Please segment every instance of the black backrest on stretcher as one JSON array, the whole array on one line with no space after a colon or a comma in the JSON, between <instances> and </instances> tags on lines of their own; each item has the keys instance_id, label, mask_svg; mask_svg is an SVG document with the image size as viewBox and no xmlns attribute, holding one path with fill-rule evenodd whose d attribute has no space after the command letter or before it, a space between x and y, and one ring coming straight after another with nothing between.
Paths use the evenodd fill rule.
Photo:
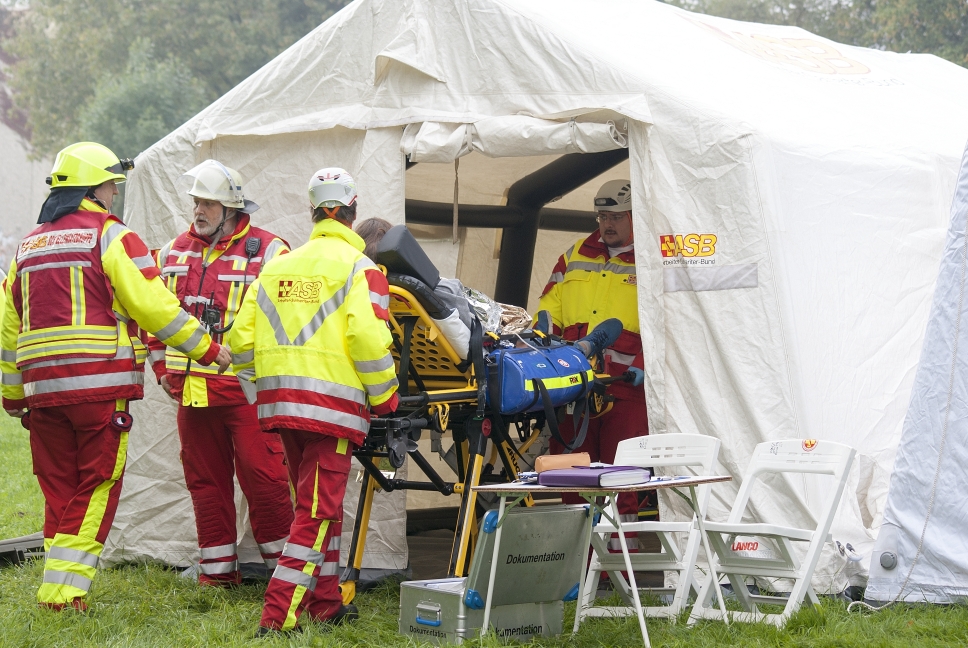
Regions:
<instances>
[{"instance_id":1,"label":"black backrest on stretcher","mask_svg":"<svg viewBox=\"0 0 968 648\"><path fill-rule=\"evenodd\" d=\"M422 282L432 291L437 287L440 277L437 269L405 225L398 225L389 229L379 243L375 261L386 267L388 273L393 273L413 277Z\"/></svg>"}]
</instances>

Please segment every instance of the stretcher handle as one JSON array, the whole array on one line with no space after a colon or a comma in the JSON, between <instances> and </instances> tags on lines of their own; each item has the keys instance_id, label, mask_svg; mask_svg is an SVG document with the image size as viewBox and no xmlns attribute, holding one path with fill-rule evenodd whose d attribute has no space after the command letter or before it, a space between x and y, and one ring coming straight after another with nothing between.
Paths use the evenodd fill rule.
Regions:
<instances>
[{"instance_id":1,"label":"stretcher handle","mask_svg":"<svg viewBox=\"0 0 968 648\"><path fill-rule=\"evenodd\" d=\"M617 376L611 376L604 378L597 378L596 381L601 384L608 385L618 382L626 382L630 383L634 381L635 377L632 371L627 371Z\"/></svg>"}]
</instances>

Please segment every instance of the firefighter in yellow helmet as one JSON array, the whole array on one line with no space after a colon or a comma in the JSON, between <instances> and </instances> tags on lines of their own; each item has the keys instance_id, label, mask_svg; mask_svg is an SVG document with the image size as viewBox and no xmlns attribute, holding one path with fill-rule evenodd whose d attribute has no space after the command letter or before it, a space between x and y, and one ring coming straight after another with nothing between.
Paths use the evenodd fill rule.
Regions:
<instances>
[{"instance_id":1,"label":"firefighter in yellow helmet","mask_svg":"<svg viewBox=\"0 0 968 648\"><path fill-rule=\"evenodd\" d=\"M386 321L377 315L377 308L385 315L387 297L385 280L381 293L367 276L379 270L363 253L364 241L350 229L356 214L356 185L344 169L328 168L314 174L308 186L314 224L308 243L269 262L248 291L230 337L235 369L241 379L254 379L258 394L258 412L262 429L281 434L296 498L295 520L267 590L259 634L293 630L304 610L312 621L343 622L358 618L355 606L342 604L338 586L338 566L343 498L353 449L361 445L369 428L370 411L383 415L395 411L398 400L394 361L388 349L392 340Z\"/></svg>"},{"instance_id":2,"label":"firefighter in yellow helmet","mask_svg":"<svg viewBox=\"0 0 968 648\"><path fill-rule=\"evenodd\" d=\"M143 398L144 366L147 352L139 325L204 365L216 362L224 371L231 361L230 351L214 342L199 322L181 309L177 298L167 290L144 242L110 212L117 187L133 164L97 143L83 142L67 147L57 155L49 181L51 191L41 210L38 227L20 242L5 284L5 302L0 337L3 407L29 429L34 470L46 500L44 533L47 558L37 601L50 609L87 609L84 600L93 580L100 554L117 508L131 423L128 401Z\"/></svg>"}]
</instances>

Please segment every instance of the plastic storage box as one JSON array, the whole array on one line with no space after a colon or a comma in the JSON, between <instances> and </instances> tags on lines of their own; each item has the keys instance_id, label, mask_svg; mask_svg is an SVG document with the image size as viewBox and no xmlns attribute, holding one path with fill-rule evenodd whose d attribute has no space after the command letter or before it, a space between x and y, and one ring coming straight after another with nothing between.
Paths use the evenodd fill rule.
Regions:
<instances>
[{"instance_id":1,"label":"plastic storage box","mask_svg":"<svg viewBox=\"0 0 968 648\"><path fill-rule=\"evenodd\" d=\"M561 633L563 621L563 601L577 598L580 571L584 568L583 534L587 519L587 506L557 505L510 509L504 522L489 624L501 638L528 640L535 636L553 636ZM468 577L413 581L401 583L399 633L422 640L440 643L460 643L479 634L482 628L498 513L493 510L485 514Z\"/></svg>"}]
</instances>

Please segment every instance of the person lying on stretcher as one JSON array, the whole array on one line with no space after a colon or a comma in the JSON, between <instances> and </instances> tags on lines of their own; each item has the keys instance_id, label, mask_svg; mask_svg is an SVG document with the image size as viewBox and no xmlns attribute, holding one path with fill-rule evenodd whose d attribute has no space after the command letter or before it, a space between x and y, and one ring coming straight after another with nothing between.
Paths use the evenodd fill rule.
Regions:
<instances>
[{"instance_id":1,"label":"person lying on stretcher","mask_svg":"<svg viewBox=\"0 0 968 648\"><path fill-rule=\"evenodd\" d=\"M502 309L513 312L516 318L530 322L530 318L523 309L494 302L480 292L467 289L458 279L441 277L436 268L404 225L393 226L386 220L374 217L358 222L354 231L365 241L364 254L376 263L386 266L387 271L409 281L415 292L421 288L420 282L431 290L439 305L435 312L429 312L435 323L462 360L467 360L473 320L481 321L483 315L490 321L482 323L484 330L498 334L505 332L500 327ZM590 358L600 353L617 339L622 330L622 324L617 318L602 322L586 336L575 343L584 355ZM538 314L536 329L548 334L551 328L549 314L544 311ZM524 312L520 318L518 311Z\"/></svg>"}]
</instances>

